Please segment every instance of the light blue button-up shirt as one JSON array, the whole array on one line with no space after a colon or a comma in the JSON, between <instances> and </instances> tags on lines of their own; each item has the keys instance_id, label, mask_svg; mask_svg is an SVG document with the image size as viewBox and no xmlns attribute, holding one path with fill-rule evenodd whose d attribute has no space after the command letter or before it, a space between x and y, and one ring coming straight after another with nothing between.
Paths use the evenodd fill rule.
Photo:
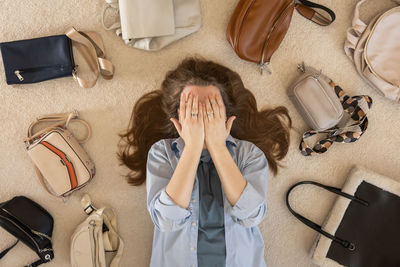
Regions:
<instances>
[{"instance_id":1,"label":"light blue button-up shirt","mask_svg":"<svg viewBox=\"0 0 400 267\"><path fill-rule=\"evenodd\" d=\"M198 203L199 197L198 177L195 178L191 201L187 210L179 206L166 194L165 189L173 174L184 147L184 142L182 138L176 139L164 139L153 144L148 154L146 179L147 197L147 206L153 222L155 226L154 231L151 267L197 267L197 253L196 248L197 244L199 209ZM236 139L229 135L226 141L226 146L247 182L245 189L234 207L228 202L223 191L226 250L226 267L265 267L263 238L257 225L262 221L266 212L266 200L268 165L265 155L259 148L252 143L247 141Z\"/></svg>"}]
</instances>

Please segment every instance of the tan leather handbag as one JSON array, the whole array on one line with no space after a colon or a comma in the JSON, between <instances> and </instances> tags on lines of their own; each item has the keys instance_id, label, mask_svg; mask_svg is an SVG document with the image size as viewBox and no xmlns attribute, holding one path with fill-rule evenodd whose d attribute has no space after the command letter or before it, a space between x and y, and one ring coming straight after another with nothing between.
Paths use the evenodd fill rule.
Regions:
<instances>
[{"instance_id":1,"label":"tan leather handbag","mask_svg":"<svg viewBox=\"0 0 400 267\"><path fill-rule=\"evenodd\" d=\"M117 221L115 213L111 208L105 207L97 209L92 205L89 195L85 194L82 199L81 203L86 214L89 215L76 229L71 239L71 247L70 254L72 267L118 267L120 262L124 247L123 241L119 235L117 229Z\"/></svg>"},{"instance_id":2,"label":"tan leather handbag","mask_svg":"<svg viewBox=\"0 0 400 267\"><path fill-rule=\"evenodd\" d=\"M262 74L264 69L271 74L271 71L267 68L273 54L278 48L284 37L289 27L293 13L295 8L302 15L308 19L319 25L324 26L330 25L335 19L335 15L333 11L326 7L304 0L299 0L300 4L292 0L240 0L233 13L229 22L226 33L227 39L238 56L245 60L258 63ZM321 9L328 13L329 18L314 10L313 8Z\"/></svg>"},{"instance_id":3,"label":"tan leather handbag","mask_svg":"<svg viewBox=\"0 0 400 267\"><path fill-rule=\"evenodd\" d=\"M367 83L388 98L400 102L400 7L396 7L376 16L367 24L360 19L360 6L368 0L361 0L356 6L352 23L352 27L348 29L344 48L347 55L353 62L358 72ZM400 0L393 1L400 4Z\"/></svg>"},{"instance_id":4,"label":"tan leather handbag","mask_svg":"<svg viewBox=\"0 0 400 267\"><path fill-rule=\"evenodd\" d=\"M94 164L80 144L86 142L90 136L90 128L87 122L78 118L78 114L76 111L71 113L49 115L37 118L30 126L28 130L28 137L25 141L27 152L33 162L39 180L43 186L50 194L64 198L87 184L95 176L95 168ZM86 127L88 132L87 137L83 140L77 140L68 129L68 125L72 120L81 123ZM38 123L54 123L50 126L33 134L33 129Z\"/></svg>"}]
</instances>

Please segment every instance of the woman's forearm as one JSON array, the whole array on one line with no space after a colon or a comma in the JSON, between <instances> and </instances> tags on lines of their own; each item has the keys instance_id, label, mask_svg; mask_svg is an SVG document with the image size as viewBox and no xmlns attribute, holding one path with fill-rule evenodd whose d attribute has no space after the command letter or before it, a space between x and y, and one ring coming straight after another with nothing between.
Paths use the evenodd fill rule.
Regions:
<instances>
[{"instance_id":1,"label":"woman's forearm","mask_svg":"<svg viewBox=\"0 0 400 267\"><path fill-rule=\"evenodd\" d=\"M246 178L244 178L225 145L219 146L214 146L208 149L212 158L220 179L226 198L233 207L239 199L247 184Z\"/></svg>"},{"instance_id":2,"label":"woman's forearm","mask_svg":"<svg viewBox=\"0 0 400 267\"><path fill-rule=\"evenodd\" d=\"M178 205L186 209L188 208L190 202L195 178L200 157L202 149L202 146L196 147L189 147L185 146L182 153L176 168L172 177L166 188L166 192L173 201Z\"/></svg>"}]
</instances>

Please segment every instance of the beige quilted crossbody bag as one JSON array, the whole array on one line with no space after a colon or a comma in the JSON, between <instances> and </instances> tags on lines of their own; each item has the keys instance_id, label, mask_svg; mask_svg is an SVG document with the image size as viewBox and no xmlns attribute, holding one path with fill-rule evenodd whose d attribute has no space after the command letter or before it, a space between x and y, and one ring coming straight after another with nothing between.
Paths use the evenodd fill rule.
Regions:
<instances>
[{"instance_id":1,"label":"beige quilted crossbody bag","mask_svg":"<svg viewBox=\"0 0 400 267\"><path fill-rule=\"evenodd\" d=\"M58 197L65 197L86 185L95 176L95 168L94 164L80 144L86 142L90 137L90 127L86 121L79 119L77 112L62 114L53 114L37 118L30 126L28 130L28 136L25 140L26 149L34 165L39 180L43 186L49 193ZM87 138L78 141L68 129L68 126L71 121L75 121L84 125L87 129ZM53 124L37 133L33 134L33 129L38 123L53 123Z\"/></svg>"},{"instance_id":2,"label":"beige quilted crossbody bag","mask_svg":"<svg viewBox=\"0 0 400 267\"><path fill-rule=\"evenodd\" d=\"M352 27L347 30L347 39L344 46L345 51L348 57L353 61L358 72L367 83L380 92L386 97L395 101L400 101L400 32L399 28L400 22L400 7L396 7L376 16L367 24L360 19L360 6L368 0L360 0L356 6L352 23ZM399 4L400 0L392 0Z\"/></svg>"}]
</instances>

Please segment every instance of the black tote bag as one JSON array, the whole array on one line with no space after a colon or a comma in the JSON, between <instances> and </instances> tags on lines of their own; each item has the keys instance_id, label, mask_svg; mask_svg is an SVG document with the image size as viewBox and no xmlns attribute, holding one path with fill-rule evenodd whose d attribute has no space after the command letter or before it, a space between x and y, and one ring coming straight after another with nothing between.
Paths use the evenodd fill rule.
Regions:
<instances>
[{"instance_id":1,"label":"black tote bag","mask_svg":"<svg viewBox=\"0 0 400 267\"><path fill-rule=\"evenodd\" d=\"M318 237L312 252L313 261L320 266L380 267L400 267L400 183L394 180L355 166L351 172L349 177L342 189L328 186L312 181L302 181L292 186L288 191L286 197L286 203L289 210L296 218L319 233ZM339 195L330 214L322 227L294 211L290 206L289 197L293 189L302 185L310 185L317 186Z\"/></svg>"}]
</instances>

